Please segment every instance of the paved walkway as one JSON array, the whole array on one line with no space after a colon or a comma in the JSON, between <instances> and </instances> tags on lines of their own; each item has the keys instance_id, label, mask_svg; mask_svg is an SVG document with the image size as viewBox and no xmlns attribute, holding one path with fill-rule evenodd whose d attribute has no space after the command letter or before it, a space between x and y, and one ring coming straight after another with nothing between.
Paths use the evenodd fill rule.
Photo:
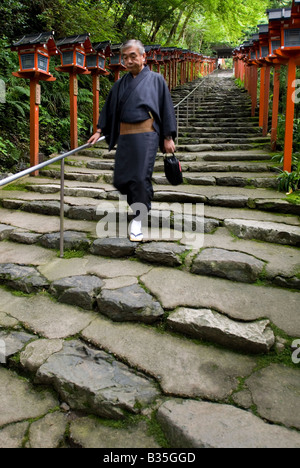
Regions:
<instances>
[{"instance_id":1,"label":"paved walkway","mask_svg":"<svg viewBox=\"0 0 300 468\"><path fill-rule=\"evenodd\" d=\"M198 448L203 447L300 447L300 424L299 321L300 255L299 205L291 205L277 189L276 169L259 130L257 119L249 117L250 102L246 94L237 88L227 73L209 81L204 99L195 101L195 114L186 119L186 108L180 112L180 135L177 153L183 167L185 182L181 187L171 187L164 178L162 154L158 156L154 176L155 199L149 216L145 242L138 246L126 239L127 206L112 186L113 155L105 147L88 150L68 160L66 164L65 215L65 258L59 258L59 200L58 167L50 166L34 178L27 178L0 193L0 447ZM173 92L174 102L178 102L195 84L189 84Z\"/></svg>"}]
</instances>

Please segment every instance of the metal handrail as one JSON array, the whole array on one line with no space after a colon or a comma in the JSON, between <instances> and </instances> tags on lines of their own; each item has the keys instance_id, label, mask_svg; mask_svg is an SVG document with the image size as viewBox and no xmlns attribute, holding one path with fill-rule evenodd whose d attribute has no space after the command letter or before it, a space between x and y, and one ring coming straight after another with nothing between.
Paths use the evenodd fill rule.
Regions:
<instances>
[{"instance_id":1,"label":"metal handrail","mask_svg":"<svg viewBox=\"0 0 300 468\"><path fill-rule=\"evenodd\" d=\"M210 74L205 76L201 82L186 96L178 103L174 106L175 111L177 108L177 139L176 143L178 144L179 138L179 109L182 103L189 99L189 97L195 93L206 81L208 79L216 72L218 75L218 68L217 68ZM188 124L189 110L187 104L187 126ZM194 110L195 112L195 108L194 106Z\"/></svg>"},{"instance_id":2,"label":"metal handrail","mask_svg":"<svg viewBox=\"0 0 300 468\"><path fill-rule=\"evenodd\" d=\"M63 258L64 254L64 166L65 158L94 145L88 143L81 146L61 155L55 157L50 160L44 162L29 168L18 173L1 180L0 181L0 187L3 187L15 181L43 168L47 166L55 163L61 160L61 167L60 190L60 257ZM105 136L99 138L95 144L105 140Z\"/></svg>"}]
</instances>

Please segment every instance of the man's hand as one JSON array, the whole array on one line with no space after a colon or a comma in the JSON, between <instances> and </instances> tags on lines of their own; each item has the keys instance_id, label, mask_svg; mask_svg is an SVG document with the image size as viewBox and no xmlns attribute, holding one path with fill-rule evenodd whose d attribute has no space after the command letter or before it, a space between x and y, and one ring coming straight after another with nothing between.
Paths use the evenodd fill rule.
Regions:
<instances>
[{"instance_id":1,"label":"man's hand","mask_svg":"<svg viewBox=\"0 0 300 468\"><path fill-rule=\"evenodd\" d=\"M176 147L174 142L173 139L165 139L164 142L164 146L166 153L171 154L172 154L176 151Z\"/></svg>"},{"instance_id":2,"label":"man's hand","mask_svg":"<svg viewBox=\"0 0 300 468\"><path fill-rule=\"evenodd\" d=\"M93 145L98 141L101 136L101 135L98 130L88 141L89 144Z\"/></svg>"}]
</instances>

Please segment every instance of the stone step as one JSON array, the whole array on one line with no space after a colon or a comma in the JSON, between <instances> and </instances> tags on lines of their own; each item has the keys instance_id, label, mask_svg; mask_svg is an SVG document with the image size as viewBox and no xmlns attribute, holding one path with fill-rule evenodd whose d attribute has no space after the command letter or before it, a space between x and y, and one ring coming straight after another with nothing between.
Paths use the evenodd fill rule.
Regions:
<instances>
[{"instance_id":1,"label":"stone step","mask_svg":"<svg viewBox=\"0 0 300 468\"><path fill-rule=\"evenodd\" d=\"M178 401L170 400L160 406L158 413L158 419L167 434L168 439L171 443L173 447L210 448L269 448L291 448L300 446L300 438L299 433L282 427L269 424L247 411L232 406L206 402L199 402L191 400Z\"/></svg>"},{"instance_id":2,"label":"stone step","mask_svg":"<svg viewBox=\"0 0 300 468\"><path fill-rule=\"evenodd\" d=\"M247 136L250 134L261 134L261 130L257 128L253 127L228 127L224 126L216 127L198 127L179 127L180 133L187 133L192 135L213 134L227 133L230 134L237 134Z\"/></svg>"},{"instance_id":3,"label":"stone step","mask_svg":"<svg viewBox=\"0 0 300 468\"><path fill-rule=\"evenodd\" d=\"M231 118L241 119L251 117L251 112L242 110L233 109L225 110L222 112L218 112L204 108L200 109L196 108L195 109L191 108L187 109L182 108L177 114L178 120L186 118L188 113L189 117L198 118L202 119L207 118L221 120L224 118L228 118L233 117Z\"/></svg>"},{"instance_id":4,"label":"stone step","mask_svg":"<svg viewBox=\"0 0 300 468\"><path fill-rule=\"evenodd\" d=\"M262 141L266 141L266 137L262 137L256 132L246 133L230 132L230 130L227 132L222 132L222 129L217 130L211 129L206 129L209 130L205 132L199 131L188 132L180 131L178 136L181 142L182 139L198 139L196 138L205 139L230 139L234 140L243 139L247 140L251 139L262 139Z\"/></svg>"},{"instance_id":5,"label":"stone step","mask_svg":"<svg viewBox=\"0 0 300 468\"><path fill-rule=\"evenodd\" d=\"M211 129L217 127L217 128L221 127L222 128L224 127L236 129L238 131L240 131L240 129L246 129L253 130L257 130L261 131L258 127L257 123L252 121L248 122L247 120L245 123L244 118L242 121L230 122L221 122L223 121L216 122L213 120L211 120L208 127L207 122L200 120L202 119L195 120L194 124L192 127L191 124L187 125L185 124L186 118L181 125L179 125L180 130L181 129L191 129L200 127L201 128L205 127L206 128Z\"/></svg>"},{"instance_id":6,"label":"stone step","mask_svg":"<svg viewBox=\"0 0 300 468\"><path fill-rule=\"evenodd\" d=\"M270 164L263 164L252 162L251 164L239 163L226 164L221 162L210 164L203 162L195 162L192 160L188 161L189 158L182 154L177 153L176 155L181 162L182 172L205 173L225 172L248 173L254 177L254 172L260 178L264 172L265 175L270 177L270 172L275 176L277 173L277 168ZM113 171L114 165L114 160L112 159L106 162L106 161L87 159L85 163L86 167L103 170L109 168ZM154 173L164 171L164 164L162 158L157 158L154 168ZM34 186L32 185L26 188L34 190Z\"/></svg>"},{"instance_id":7,"label":"stone step","mask_svg":"<svg viewBox=\"0 0 300 468\"><path fill-rule=\"evenodd\" d=\"M215 186L203 185L186 185L175 187L168 185L159 185L154 187L154 201L160 202L177 203L197 203L216 206L225 206L233 208L249 207L252 210L256 209L266 211L299 215L299 205L294 204L282 199L282 193L262 188L254 188L227 186L218 186L218 193L217 194ZM59 203L59 185L47 184L45 189L37 185L37 190L43 192L43 196L37 197L34 193L28 192L9 192L3 191L0 195L3 197L1 203L4 208L11 210L29 211L39 213L51 215L58 215L60 210ZM90 204L90 208L85 209L87 214L91 208L92 211L90 216L94 219L96 207L102 200L119 200L119 193L111 186L104 186L101 189L92 187L84 188L82 194L80 187L77 192L76 186L71 185L69 189L66 185L66 192L70 195L65 198L65 210L66 216L70 215L69 211L72 207L72 217L79 204L85 206ZM84 195L92 197L92 203L87 201L85 197L79 197L75 195ZM47 195L45 192L52 192Z\"/></svg>"},{"instance_id":8,"label":"stone step","mask_svg":"<svg viewBox=\"0 0 300 468\"><path fill-rule=\"evenodd\" d=\"M268 137L257 137L259 136L254 137L252 136L242 137L234 136L236 137L228 136L221 136L221 135L216 138L211 136L201 137L203 138L191 137L185 137L179 136L179 146L184 144L188 145L211 144L211 145L229 143L234 144L238 144L242 141L242 144L254 144L265 143L266 145L270 142Z\"/></svg>"},{"instance_id":9,"label":"stone step","mask_svg":"<svg viewBox=\"0 0 300 468\"><path fill-rule=\"evenodd\" d=\"M209 144L180 144L176 146L177 150L181 152L186 152L184 151L193 152L199 152L204 151L208 152L211 151L218 152L224 152L226 158L226 152L241 150L251 150L254 148L261 148L263 149L267 147L266 143L260 143L262 142L255 143L253 142L248 144L243 142L239 143L231 143ZM223 156L221 153L220 160L222 160ZM265 158L260 158L263 159Z\"/></svg>"},{"instance_id":10,"label":"stone step","mask_svg":"<svg viewBox=\"0 0 300 468\"><path fill-rule=\"evenodd\" d=\"M198 173L189 173L183 172L184 182L191 185L215 185L220 186L243 187L252 186L262 188L270 188L277 189L278 185L278 182L275 176L269 173L265 174L262 173L258 174L247 174L243 175L238 173L224 173L221 175L217 173L206 173L202 175ZM163 173L153 176L153 183L160 184L166 185L168 183L166 178Z\"/></svg>"},{"instance_id":11,"label":"stone step","mask_svg":"<svg viewBox=\"0 0 300 468\"><path fill-rule=\"evenodd\" d=\"M222 124L235 124L242 123L243 127L246 124L251 124L254 126L258 127L258 118L254 117L246 117L240 118L234 117L224 117L216 118L218 117L205 116L202 114L197 117L190 116L187 120L186 115L182 118L182 117L178 119L179 125L186 125L186 121L188 120L188 125L202 126L206 125L209 126L219 126Z\"/></svg>"}]
</instances>

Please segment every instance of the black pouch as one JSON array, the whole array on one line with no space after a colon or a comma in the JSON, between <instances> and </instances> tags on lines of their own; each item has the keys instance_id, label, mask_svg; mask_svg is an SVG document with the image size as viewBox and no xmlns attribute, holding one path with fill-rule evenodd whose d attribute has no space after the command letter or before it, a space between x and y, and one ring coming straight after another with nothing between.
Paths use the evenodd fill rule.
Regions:
<instances>
[{"instance_id":1,"label":"black pouch","mask_svg":"<svg viewBox=\"0 0 300 468\"><path fill-rule=\"evenodd\" d=\"M183 178L181 166L180 162L176 157L174 154L171 156L165 156L164 159L164 164L165 174L167 179L170 183L170 184L175 186L179 185L183 183Z\"/></svg>"}]
</instances>

